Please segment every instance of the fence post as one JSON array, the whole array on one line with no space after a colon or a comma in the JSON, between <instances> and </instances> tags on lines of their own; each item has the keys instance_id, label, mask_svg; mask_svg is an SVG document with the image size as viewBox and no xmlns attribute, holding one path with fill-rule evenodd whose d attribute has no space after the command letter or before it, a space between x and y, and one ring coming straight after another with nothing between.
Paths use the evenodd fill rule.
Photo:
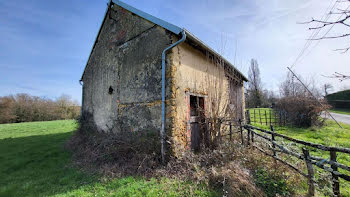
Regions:
<instances>
[{"instance_id":1,"label":"fence post","mask_svg":"<svg viewBox=\"0 0 350 197\"><path fill-rule=\"evenodd\" d=\"M250 135L251 131L248 127L247 132L247 144L249 147L250 143Z\"/></svg>"},{"instance_id":2,"label":"fence post","mask_svg":"<svg viewBox=\"0 0 350 197\"><path fill-rule=\"evenodd\" d=\"M270 125L270 128L272 132L271 137L271 139L273 143L272 142L273 151L273 155L275 158L277 154L276 153L276 148L274 143L275 141L275 136L274 132L275 134L273 126L274 125Z\"/></svg>"},{"instance_id":3,"label":"fence post","mask_svg":"<svg viewBox=\"0 0 350 197\"><path fill-rule=\"evenodd\" d=\"M340 197L340 192L339 181L338 176L336 176L333 172L332 174L333 188L333 192L334 196L338 197L339 195ZM331 161L336 162L337 160L337 155L335 151L330 151L330 157ZM332 170L334 171L338 171L338 170L337 166L333 165L331 165Z\"/></svg>"},{"instance_id":4,"label":"fence post","mask_svg":"<svg viewBox=\"0 0 350 197\"><path fill-rule=\"evenodd\" d=\"M267 114L265 109L265 122L267 126Z\"/></svg>"},{"instance_id":5,"label":"fence post","mask_svg":"<svg viewBox=\"0 0 350 197\"><path fill-rule=\"evenodd\" d=\"M253 111L254 113L253 112L254 115L254 123L256 123L256 118L255 107Z\"/></svg>"},{"instance_id":6,"label":"fence post","mask_svg":"<svg viewBox=\"0 0 350 197\"><path fill-rule=\"evenodd\" d=\"M250 110L248 110L247 113L247 124L251 124Z\"/></svg>"},{"instance_id":7,"label":"fence post","mask_svg":"<svg viewBox=\"0 0 350 197\"><path fill-rule=\"evenodd\" d=\"M230 121L229 129L230 135L229 133L230 137L230 142L232 139L232 122Z\"/></svg>"},{"instance_id":8,"label":"fence post","mask_svg":"<svg viewBox=\"0 0 350 197\"><path fill-rule=\"evenodd\" d=\"M260 124L262 124L261 114L261 110L259 108L259 114Z\"/></svg>"},{"instance_id":9,"label":"fence post","mask_svg":"<svg viewBox=\"0 0 350 197\"><path fill-rule=\"evenodd\" d=\"M309 151L306 149L304 148L302 149L303 153L307 168L308 174L308 183L309 187L308 192L308 196L314 196L315 194L315 189L313 180L314 176L313 166L310 159Z\"/></svg>"},{"instance_id":10,"label":"fence post","mask_svg":"<svg viewBox=\"0 0 350 197\"><path fill-rule=\"evenodd\" d=\"M254 142L254 131L251 131L251 140L253 144Z\"/></svg>"},{"instance_id":11,"label":"fence post","mask_svg":"<svg viewBox=\"0 0 350 197\"><path fill-rule=\"evenodd\" d=\"M244 144L244 139L243 132L242 121L243 120L239 119L240 130L241 136L241 140L243 146Z\"/></svg>"},{"instance_id":12,"label":"fence post","mask_svg":"<svg viewBox=\"0 0 350 197\"><path fill-rule=\"evenodd\" d=\"M269 111L269 119L270 125L272 125L271 120L271 108Z\"/></svg>"}]
</instances>

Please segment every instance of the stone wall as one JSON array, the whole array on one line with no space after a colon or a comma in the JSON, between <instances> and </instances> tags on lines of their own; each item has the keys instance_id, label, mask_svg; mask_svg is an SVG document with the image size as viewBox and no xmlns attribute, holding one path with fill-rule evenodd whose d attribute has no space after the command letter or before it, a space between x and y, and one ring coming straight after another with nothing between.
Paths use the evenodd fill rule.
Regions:
<instances>
[{"instance_id":1,"label":"stone wall","mask_svg":"<svg viewBox=\"0 0 350 197\"><path fill-rule=\"evenodd\" d=\"M96 125L99 131L108 132L129 131L133 132L141 130L159 132L161 121L161 54L164 49L172 43L171 33L160 27L137 16L118 6L113 6L108 12L104 20L103 25L82 78L83 82L83 104L82 113L91 114L92 120ZM170 84L169 80L166 84Z\"/></svg>"},{"instance_id":2,"label":"stone wall","mask_svg":"<svg viewBox=\"0 0 350 197\"><path fill-rule=\"evenodd\" d=\"M187 43L183 43L173 49L172 58L172 68L173 72L172 87L172 100L171 105L174 109L171 114L168 114L169 117L176 126L172 128L172 133L175 152L181 152L181 149L189 148L191 133L188 122L190 110L189 97L191 95L195 95L204 97L205 103L205 112L207 117L220 116L220 117L227 116L234 118L243 118L242 112L244 109L243 101L244 97L243 86L242 81L233 80L227 75L228 73L224 68L223 63L214 58L210 55L206 54Z\"/></svg>"},{"instance_id":3,"label":"stone wall","mask_svg":"<svg viewBox=\"0 0 350 197\"><path fill-rule=\"evenodd\" d=\"M142 131L159 133L161 122L161 54L164 49L179 39L177 36L158 26L133 14L115 5L107 13L97 40L83 75L83 97L82 112L88 117L86 121L93 123L100 132L118 132L123 131L137 132ZM232 117L239 117L243 108L243 86L241 81L229 80L228 73L217 59L213 58L185 42L170 50L167 56L166 85L167 98L166 103L166 127L167 135L173 137L173 152L178 153L188 146L190 131L188 127L189 113L189 95L193 94L205 97L205 108L208 116L218 115L222 116L230 113Z\"/></svg>"}]
</instances>

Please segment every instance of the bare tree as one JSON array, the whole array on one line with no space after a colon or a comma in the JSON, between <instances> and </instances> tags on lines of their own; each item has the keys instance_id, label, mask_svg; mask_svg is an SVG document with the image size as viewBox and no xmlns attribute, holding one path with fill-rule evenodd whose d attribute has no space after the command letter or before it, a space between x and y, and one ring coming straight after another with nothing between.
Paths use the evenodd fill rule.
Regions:
<instances>
[{"instance_id":1,"label":"bare tree","mask_svg":"<svg viewBox=\"0 0 350 197\"><path fill-rule=\"evenodd\" d=\"M253 59L252 58L248 73L248 77L249 83L248 81L247 96L247 103L248 107L258 107L262 105L263 99L262 83L261 82L259 66L258 65L257 60Z\"/></svg>"},{"instance_id":2,"label":"bare tree","mask_svg":"<svg viewBox=\"0 0 350 197\"><path fill-rule=\"evenodd\" d=\"M333 75L329 76L322 75L325 77L329 78L333 78L338 79L342 82L342 81L350 79L350 76L349 75L345 75L337 72L336 71Z\"/></svg>"},{"instance_id":3,"label":"bare tree","mask_svg":"<svg viewBox=\"0 0 350 197\"><path fill-rule=\"evenodd\" d=\"M329 28L323 36L318 37L314 37L309 40L313 40L332 39L342 38L350 36L350 34L350 29L347 29L349 33L345 33L333 35L331 36L327 36L331 29L335 26L342 26L346 28L350 28L349 18L350 18L350 0L346 0L342 1L338 1L335 3L345 2L343 3L348 3L349 5L346 9L337 8L334 12L332 8L328 15L329 16L322 19L317 19L311 18L313 19L309 21L304 23L305 24L316 24L316 26L308 28L310 29L308 30L318 30ZM335 49L338 51L342 51L343 53L347 52L350 48L350 47L339 49ZM331 21L326 21L332 16L334 16L335 20Z\"/></svg>"},{"instance_id":4,"label":"bare tree","mask_svg":"<svg viewBox=\"0 0 350 197\"><path fill-rule=\"evenodd\" d=\"M309 21L304 23L305 24L316 24L316 26L308 28L310 29L308 30L314 30L319 31L314 35L316 36L321 29L325 29L328 28L328 29L325 34L319 37L313 37L309 39L312 40L317 40L332 39L336 39L348 37L350 36L350 21L349 23L350 15L350 0L339 0L335 3L345 3L349 4L346 9L337 8L335 12L331 10L328 14L329 17L327 17L324 19L317 19L311 18L313 19ZM331 36L327 36L330 31L334 26L341 26L346 28L346 29L349 33L336 34ZM348 79L350 79L350 76L340 73L336 72L331 76L325 76L325 77L338 79L341 81ZM345 53L349 51L350 50L350 46L348 46L344 48L335 49L335 51L341 51L341 53ZM327 21L327 20L330 16L334 16L335 20L331 21Z\"/></svg>"},{"instance_id":5,"label":"bare tree","mask_svg":"<svg viewBox=\"0 0 350 197\"><path fill-rule=\"evenodd\" d=\"M290 72L288 72L284 81L282 81L279 87L280 91L280 96L283 97L295 96L302 95L306 93L306 91L302 86L293 76Z\"/></svg>"},{"instance_id":6,"label":"bare tree","mask_svg":"<svg viewBox=\"0 0 350 197\"><path fill-rule=\"evenodd\" d=\"M35 121L44 121L64 119L74 119L78 117L80 113L80 107L77 102L72 100L69 96L63 95L55 100L33 96L26 94L15 94L17 95L12 95L0 97L0 123L26 122Z\"/></svg>"},{"instance_id":7,"label":"bare tree","mask_svg":"<svg viewBox=\"0 0 350 197\"><path fill-rule=\"evenodd\" d=\"M325 96L327 96L329 92L329 90L332 90L333 88L333 86L331 84L328 83L324 84L324 88L323 86L324 90Z\"/></svg>"},{"instance_id":8,"label":"bare tree","mask_svg":"<svg viewBox=\"0 0 350 197\"><path fill-rule=\"evenodd\" d=\"M310 26L309 30L317 31L319 32L316 32L315 36L318 34L321 29L328 29L325 34L319 37L312 37L308 40L317 40L332 39L336 39L348 37L350 36L350 21L349 23L350 16L350 0L339 0L335 3L348 3L349 5L346 9L337 8L336 11L332 11L333 9L328 13L328 17L326 17L323 19L316 19L312 18L310 21L303 23L306 24L314 24L317 26L311 27ZM334 26L341 26L346 28L346 29L349 33L336 34L331 36L328 36L328 34ZM350 79L350 76L340 73L336 72L331 76L325 76L325 77L338 79L341 81L348 79ZM344 48L335 49L335 51L342 51L340 52L345 53L350 50L350 46L348 46ZM327 21L330 16L334 16L335 20L331 21Z\"/></svg>"},{"instance_id":9,"label":"bare tree","mask_svg":"<svg viewBox=\"0 0 350 197\"><path fill-rule=\"evenodd\" d=\"M287 72L287 74L285 80L281 82L279 86L280 94L281 97L290 97L305 96L309 97L310 93L304 87L290 72ZM320 90L317 86L317 84L313 78L312 77L304 80L303 80L305 85L315 97L319 98L323 97ZM298 75L298 79L302 79L302 77Z\"/></svg>"}]
</instances>

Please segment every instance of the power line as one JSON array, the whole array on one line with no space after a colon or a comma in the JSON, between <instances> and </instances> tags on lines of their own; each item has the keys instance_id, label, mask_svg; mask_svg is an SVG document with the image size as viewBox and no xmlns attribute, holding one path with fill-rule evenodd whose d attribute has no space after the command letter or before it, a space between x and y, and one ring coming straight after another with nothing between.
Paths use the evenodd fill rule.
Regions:
<instances>
[{"instance_id":1,"label":"power line","mask_svg":"<svg viewBox=\"0 0 350 197\"><path fill-rule=\"evenodd\" d=\"M314 29L312 33L311 33L309 37L306 41L302 49L299 53L297 57L293 63L291 67L292 68L293 68L303 55L306 51L311 45L314 38L318 35L321 30L322 29ZM338 2L337 0L333 1L332 0L330 4L327 8L324 15L322 16L321 20L326 21L329 19L330 15L329 13L333 10Z\"/></svg>"},{"instance_id":2,"label":"power line","mask_svg":"<svg viewBox=\"0 0 350 197\"><path fill-rule=\"evenodd\" d=\"M330 113L323 105L313 94L308 88L298 77L291 69L292 68L287 67L287 68L293 75L304 87L310 94L311 95L313 96L318 103L323 109L324 110L327 112L330 117L332 117L333 120L337 123L340 128L343 128L335 119Z\"/></svg>"},{"instance_id":3,"label":"power line","mask_svg":"<svg viewBox=\"0 0 350 197\"><path fill-rule=\"evenodd\" d=\"M318 39L316 43L312 48L312 49L310 49L308 53L304 56L304 58L310 54L312 50L313 49L317 46L318 46L318 45L321 41L321 39ZM333 25L331 26L330 27L327 31L321 38L326 36L331 30L335 25L337 23L333 23L335 24L331 24ZM337 21L341 20L340 19L344 14L345 13L341 14L338 18ZM350 6L350 4L345 10L347 10L345 11L349 10Z\"/></svg>"},{"instance_id":4,"label":"power line","mask_svg":"<svg viewBox=\"0 0 350 197\"><path fill-rule=\"evenodd\" d=\"M290 68L288 66L287 68L292 74L294 80L294 77L299 81L310 94L312 96L313 96L318 103L338 125L341 129L342 127L335 119L330 113L323 105L313 94L308 88L298 77L295 73L291 70L302 57L306 50L311 46L312 42L320 32L321 30L321 28L317 28L319 29L314 29L309 38L305 43L302 49L298 55L294 62ZM333 0L327 9L326 8L326 12L324 15L321 19L321 21L323 21L327 22L327 21L330 17L332 11L335 7L339 1L337 0L333 3ZM336 24L333 24L323 36L323 37L327 35L331 30L334 26ZM319 44L320 40L318 40L318 42L312 47L314 48ZM330 11L327 10L331 7ZM341 15L338 20L343 16ZM346 9L349 9L350 8L350 4L349 7ZM308 54L307 55L312 51L310 50ZM304 58L306 56L305 54Z\"/></svg>"}]
</instances>

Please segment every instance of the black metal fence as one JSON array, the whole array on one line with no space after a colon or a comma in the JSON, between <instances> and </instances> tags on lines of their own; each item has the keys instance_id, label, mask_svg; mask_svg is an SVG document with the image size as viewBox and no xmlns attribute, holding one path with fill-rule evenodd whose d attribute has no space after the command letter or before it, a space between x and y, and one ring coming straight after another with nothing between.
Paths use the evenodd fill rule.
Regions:
<instances>
[{"instance_id":1,"label":"black metal fence","mask_svg":"<svg viewBox=\"0 0 350 197\"><path fill-rule=\"evenodd\" d=\"M254 108L246 110L246 116L247 122L248 124L255 123L261 124L264 125L272 125L285 126L287 123L287 113L282 111L277 111L273 109L269 108Z\"/></svg>"}]
</instances>

